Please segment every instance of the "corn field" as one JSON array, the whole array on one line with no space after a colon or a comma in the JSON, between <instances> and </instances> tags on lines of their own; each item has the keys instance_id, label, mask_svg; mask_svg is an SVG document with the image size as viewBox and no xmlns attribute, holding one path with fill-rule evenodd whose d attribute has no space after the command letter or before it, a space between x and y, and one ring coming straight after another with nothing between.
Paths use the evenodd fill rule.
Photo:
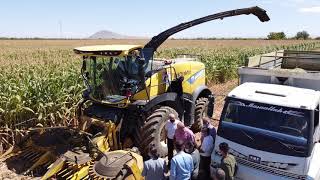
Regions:
<instances>
[{"instance_id":1,"label":"corn field","mask_svg":"<svg viewBox=\"0 0 320 180\"><path fill-rule=\"evenodd\" d=\"M73 54L72 48L60 47L36 47L31 48L25 47L16 47L7 45L0 48L0 127L18 128L27 126L29 127L40 123L45 126L65 125L74 118L75 108L77 103L81 98L81 94L84 87L80 74L81 62L81 58ZM259 54L282 49L305 50L310 50L320 48L320 42L314 41L306 42L290 45L275 45L260 47L241 47L201 48L175 48L161 49L157 55L159 57L172 58L180 54L195 54L199 55L199 59L206 64L207 72L207 80L211 83L218 83L227 81L236 78L236 70L239 65L243 65L247 57Z\"/></svg>"},{"instance_id":2,"label":"corn field","mask_svg":"<svg viewBox=\"0 0 320 180\"><path fill-rule=\"evenodd\" d=\"M80 95L83 88L79 70L81 62L79 57L73 55L72 50L60 49L7 49L1 51L0 56L0 119L1 126L25 125L27 124L19 124L23 122L33 126L36 121L48 125L57 125L73 118L75 105L81 97Z\"/></svg>"}]
</instances>

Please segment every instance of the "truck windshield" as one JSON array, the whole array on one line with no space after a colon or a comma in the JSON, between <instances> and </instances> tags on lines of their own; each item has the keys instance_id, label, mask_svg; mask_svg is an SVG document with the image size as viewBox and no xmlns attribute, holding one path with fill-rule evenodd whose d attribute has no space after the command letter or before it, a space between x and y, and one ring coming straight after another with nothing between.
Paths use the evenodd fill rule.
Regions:
<instances>
[{"instance_id":1,"label":"truck windshield","mask_svg":"<svg viewBox=\"0 0 320 180\"><path fill-rule=\"evenodd\" d=\"M228 98L225 105L223 113L221 117L222 122L218 132L222 136L230 140L234 140L241 144L262 150L284 154L295 155L299 154L301 155L305 155L306 151L309 133L309 123L311 114L309 110L286 107L279 106L236 99L234 98ZM239 132L239 136L235 134Z\"/></svg>"},{"instance_id":2,"label":"truck windshield","mask_svg":"<svg viewBox=\"0 0 320 180\"><path fill-rule=\"evenodd\" d=\"M98 100L102 100L112 102L116 102L121 100L125 98L128 90L133 94L139 89L139 85L141 82L139 74L139 70L138 65L135 60L131 57L120 57L98 56L92 56L85 59L86 63L85 77L88 85L89 85L92 97Z\"/></svg>"}]
</instances>

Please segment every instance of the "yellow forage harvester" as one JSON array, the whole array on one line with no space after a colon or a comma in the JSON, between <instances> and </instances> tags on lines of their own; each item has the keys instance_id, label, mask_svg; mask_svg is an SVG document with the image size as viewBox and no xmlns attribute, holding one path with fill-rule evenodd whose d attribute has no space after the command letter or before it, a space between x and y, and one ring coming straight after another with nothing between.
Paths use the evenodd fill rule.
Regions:
<instances>
[{"instance_id":1,"label":"yellow forage harvester","mask_svg":"<svg viewBox=\"0 0 320 180\"><path fill-rule=\"evenodd\" d=\"M202 117L212 117L213 113L214 95L206 85L206 73L205 64L201 62L194 56L184 55L175 59L161 60L153 58L159 46L167 39L176 33L191 27L210 21L235 16L252 14L258 17L260 21L264 22L270 20L265 10L256 7L232 10L210 15L177 25L155 36L146 45L110 45L88 46L75 48L74 52L82 57L82 63L81 74L86 86L81 100L78 104L76 117L79 122L79 128L75 129L63 127L53 128L40 128L34 129L20 142L3 154L9 168L19 173L47 179L97 179L101 180L112 179L142 179L141 174L143 166L143 160L141 155L135 151L126 149L137 146L144 157L148 157L149 144L154 144L161 158L167 155L167 147L164 127L170 113L180 118L185 125L191 127L196 133L202 129Z\"/></svg>"}]
</instances>

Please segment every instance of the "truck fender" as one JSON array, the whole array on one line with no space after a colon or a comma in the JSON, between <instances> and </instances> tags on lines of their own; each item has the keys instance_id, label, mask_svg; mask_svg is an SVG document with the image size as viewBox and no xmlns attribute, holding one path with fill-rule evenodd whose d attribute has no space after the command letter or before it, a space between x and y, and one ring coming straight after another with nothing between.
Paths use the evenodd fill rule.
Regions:
<instances>
[{"instance_id":1,"label":"truck fender","mask_svg":"<svg viewBox=\"0 0 320 180\"><path fill-rule=\"evenodd\" d=\"M320 178L320 160L319 162L318 158L320 155L320 143L318 142L314 144L313 149L312 155L310 160L309 163L310 163L308 169L307 174L308 178L315 179L315 180Z\"/></svg>"}]
</instances>

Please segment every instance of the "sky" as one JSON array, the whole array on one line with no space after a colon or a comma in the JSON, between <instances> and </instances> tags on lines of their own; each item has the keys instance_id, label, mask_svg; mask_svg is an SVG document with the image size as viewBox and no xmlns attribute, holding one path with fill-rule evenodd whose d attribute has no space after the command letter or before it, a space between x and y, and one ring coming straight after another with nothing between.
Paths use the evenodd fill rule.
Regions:
<instances>
[{"instance_id":1,"label":"sky","mask_svg":"<svg viewBox=\"0 0 320 180\"><path fill-rule=\"evenodd\" d=\"M31 37L54 38L85 38L100 30L108 30L125 35L147 37L151 37L177 24L222 11L254 6L258 6L266 10L272 20L262 24L255 16L240 16L206 23L183 31L173 36L175 38L218 37L266 37L269 32L275 32L284 31L289 37L295 35L297 31L306 30L314 37L320 36L320 0L156 0L138 0L134 1L124 0L56 0L52 1L46 0L9 0L1 2L0 11L0 37Z\"/></svg>"}]
</instances>

